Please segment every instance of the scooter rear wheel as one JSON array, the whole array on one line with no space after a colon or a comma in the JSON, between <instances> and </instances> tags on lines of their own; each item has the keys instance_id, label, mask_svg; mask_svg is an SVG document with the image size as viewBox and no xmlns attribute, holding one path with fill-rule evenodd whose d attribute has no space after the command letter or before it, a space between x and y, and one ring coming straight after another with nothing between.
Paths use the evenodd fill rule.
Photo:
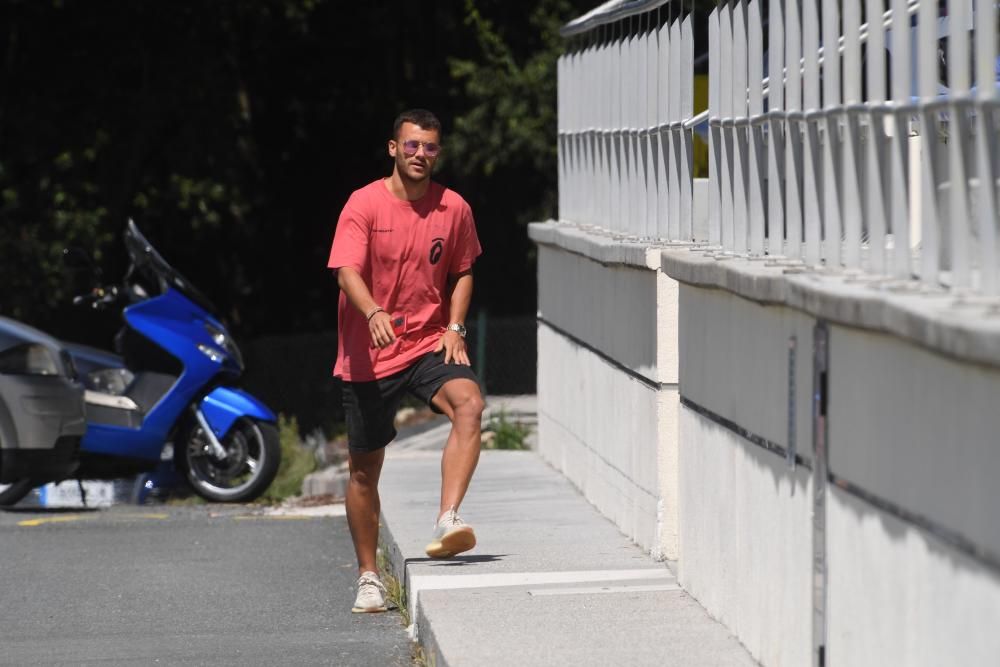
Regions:
<instances>
[{"instance_id":1,"label":"scooter rear wheel","mask_svg":"<svg viewBox=\"0 0 1000 667\"><path fill-rule=\"evenodd\" d=\"M235 422L221 442L228 456L221 460L215 457L200 426L193 426L179 451L182 458L182 466L195 493L207 500L218 502L247 502L259 497L267 488L277 474L281 455L278 431L274 424L243 418Z\"/></svg>"},{"instance_id":2,"label":"scooter rear wheel","mask_svg":"<svg viewBox=\"0 0 1000 667\"><path fill-rule=\"evenodd\" d=\"M0 507L8 507L14 505L30 493L38 484L29 478L16 481L1 491L0 492Z\"/></svg>"}]
</instances>

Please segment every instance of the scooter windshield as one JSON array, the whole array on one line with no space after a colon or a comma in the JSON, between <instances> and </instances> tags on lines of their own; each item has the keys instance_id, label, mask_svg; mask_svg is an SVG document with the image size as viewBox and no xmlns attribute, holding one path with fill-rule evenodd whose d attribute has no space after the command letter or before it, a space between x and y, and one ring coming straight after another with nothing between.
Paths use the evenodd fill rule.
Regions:
<instances>
[{"instance_id":1,"label":"scooter windshield","mask_svg":"<svg viewBox=\"0 0 1000 667\"><path fill-rule=\"evenodd\" d=\"M216 309L209 299L167 262L162 257L143 235L133 220L129 219L125 235L125 244L133 267L144 274L148 278L156 282L162 293L171 288L178 290L195 303L211 313L217 313Z\"/></svg>"}]
</instances>

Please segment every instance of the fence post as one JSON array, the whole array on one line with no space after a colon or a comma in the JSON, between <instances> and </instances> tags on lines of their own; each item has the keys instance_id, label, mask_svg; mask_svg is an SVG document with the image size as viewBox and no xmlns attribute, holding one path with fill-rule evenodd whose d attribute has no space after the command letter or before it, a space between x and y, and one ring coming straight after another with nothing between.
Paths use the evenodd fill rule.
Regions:
<instances>
[{"instance_id":1,"label":"fence post","mask_svg":"<svg viewBox=\"0 0 1000 667\"><path fill-rule=\"evenodd\" d=\"M949 148L949 204L952 287L968 287L971 283L969 240L971 230L969 204L969 182L966 158L970 143L968 109L964 102L956 100L968 95L970 88L970 51L969 46L970 0L949 0L948 7L950 25L948 43L948 83L952 100L949 110L948 144Z\"/></svg>"},{"instance_id":2,"label":"fence post","mask_svg":"<svg viewBox=\"0 0 1000 667\"><path fill-rule=\"evenodd\" d=\"M894 242L892 274L899 278L910 279L911 270L909 220L909 153L908 149L909 111L896 109L892 112L893 130L891 160L891 228ZM908 105L910 101L910 42L907 0L892 0L892 98L897 105Z\"/></svg>"},{"instance_id":3,"label":"fence post","mask_svg":"<svg viewBox=\"0 0 1000 667\"><path fill-rule=\"evenodd\" d=\"M920 115L920 161L921 181L920 214L921 244L922 248L920 270L921 281L929 286L939 282L940 260L940 241L938 231L940 207L937 170L939 145L938 132L938 110L924 106ZM921 0L918 17L917 47L918 59L918 90L922 104L932 102L937 97L938 79L938 64L937 27L938 9L936 0Z\"/></svg>"},{"instance_id":4,"label":"fence post","mask_svg":"<svg viewBox=\"0 0 1000 667\"><path fill-rule=\"evenodd\" d=\"M977 100L976 112L977 130L976 146L979 184L978 226L980 249L980 290L987 295L996 295L998 291L996 266L998 258L997 237L997 193L995 185L997 176L993 158L1000 146L996 133L994 121L995 107L990 106L997 98L996 79L997 44L995 0L976 0L976 19L975 23Z\"/></svg>"},{"instance_id":5,"label":"fence post","mask_svg":"<svg viewBox=\"0 0 1000 667\"><path fill-rule=\"evenodd\" d=\"M822 163L823 185L823 254L828 267L838 267L841 262L842 209L841 204L840 144L841 104L841 74L838 44L840 33L840 14L837 0L822 0L822 32L823 54L822 81L823 94L822 107L825 111L822 122L824 131Z\"/></svg>"},{"instance_id":6,"label":"fence post","mask_svg":"<svg viewBox=\"0 0 1000 667\"><path fill-rule=\"evenodd\" d=\"M866 202L864 213L869 235L870 257L869 271L882 275L886 269L886 236L888 211L884 191L885 182L883 163L886 145L885 126L885 115L876 107L884 107L886 96L885 57L885 31L882 19L883 0L866 0L866 15L868 19L867 36L867 74L868 129L866 157Z\"/></svg>"}]
</instances>

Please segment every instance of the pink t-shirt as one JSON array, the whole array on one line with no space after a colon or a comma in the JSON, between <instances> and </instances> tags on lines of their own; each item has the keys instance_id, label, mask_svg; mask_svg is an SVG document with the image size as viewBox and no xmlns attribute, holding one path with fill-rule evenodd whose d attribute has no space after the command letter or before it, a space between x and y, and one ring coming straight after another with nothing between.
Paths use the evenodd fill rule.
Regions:
<instances>
[{"instance_id":1,"label":"pink t-shirt","mask_svg":"<svg viewBox=\"0 0 1000 667\"><path fill-rule=\"evenodd\" d=\"M449 322L448 276L469 270L481 251L470 206L456 193L432 181L426 196L414 201L400 200L389 192L382 178L352 193L338 220L328 264L330 268L352 267L359 272L376 302L392 317L398 338L384 350L372 347L367 320L341 293L338 306L338 351L334 375L347 381L362 382L382 378L407 368L421 356L434 349Z\"/></svg>"}]
</instances>

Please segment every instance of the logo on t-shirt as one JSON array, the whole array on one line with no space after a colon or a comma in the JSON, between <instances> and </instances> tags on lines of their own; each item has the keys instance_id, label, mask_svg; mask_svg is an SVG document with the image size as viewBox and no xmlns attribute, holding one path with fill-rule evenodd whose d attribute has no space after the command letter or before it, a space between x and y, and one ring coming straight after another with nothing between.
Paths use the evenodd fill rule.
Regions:
<instances>
[{"instance_id":1,"label":"logo on t-shirt","mask_svg":"<svg viewBox=\"0 0 1000 667\"><path fill-rule=\"evenodd\" d=\"M433 239L429 257L431 265L435 265L440 261L443 251L443 247L444 237L437 237Z\"/></svg>"}]
</instances>

